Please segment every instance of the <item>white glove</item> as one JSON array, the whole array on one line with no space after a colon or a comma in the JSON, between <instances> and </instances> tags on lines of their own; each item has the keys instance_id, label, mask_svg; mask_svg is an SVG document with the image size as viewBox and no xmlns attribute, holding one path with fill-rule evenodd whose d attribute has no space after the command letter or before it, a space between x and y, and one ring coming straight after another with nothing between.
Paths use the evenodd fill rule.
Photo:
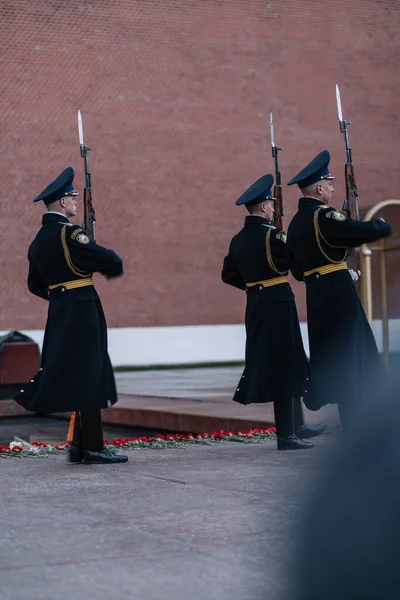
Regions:
<instances>
[{"instance_id":1,"label":"white glove","mask_svg":"<svg viewBox=\"0 0 400 600\"><path fill-rule=\"evenodd\" d=\"M358 281L359 278L361 274L360 270L356 271L352 269L348 269L348 270L353 281Z\"/></svg>"}]
</instances>

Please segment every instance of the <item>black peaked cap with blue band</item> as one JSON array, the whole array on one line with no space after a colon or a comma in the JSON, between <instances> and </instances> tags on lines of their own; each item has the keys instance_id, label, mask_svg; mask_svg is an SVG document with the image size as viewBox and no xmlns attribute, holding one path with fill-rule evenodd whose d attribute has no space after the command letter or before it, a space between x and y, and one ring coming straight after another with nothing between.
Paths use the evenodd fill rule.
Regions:
<instances>
[{"instance_id":1,"label":"black peaked cap with blue band","mask_svg":"<svg viewBox=\"0 0 400 600\"><path fill-rule=\"evenodd\" d=\"M325 150L321 152L288 183L288 185L297 184L301 190L321 180L331 180L336 179L330 173L328 166L330 161L330 154L328 150Z\"/></svg>"},{"instance_id":2,"label":"black peaked cap with blue band","mask_svg":"<svg viewBox=\"0 0 400 600\"><path fill-rule=\"evenodd\" d=\"M72 167L68 167L63 170L61 174L40 193L34 200L34 202L43 201L46 205L54 202L68 195L80 195L74 189L72 184L74 177L74 170Z\"/></svg>"},{"instance_id":3,"label":"black peaked cap with blue band","mask_svg":"<svg viewBox=\"0 0 400 600\"><path fill-rule=\"evenodd\" d=\"M237 199L235 204L238 206L243 205L250 207L260 203L266 200L276 200L272 195L271 189L274 182L273 174L266 174L260 178L254 183Z\"/></svg>"}]
</instances>

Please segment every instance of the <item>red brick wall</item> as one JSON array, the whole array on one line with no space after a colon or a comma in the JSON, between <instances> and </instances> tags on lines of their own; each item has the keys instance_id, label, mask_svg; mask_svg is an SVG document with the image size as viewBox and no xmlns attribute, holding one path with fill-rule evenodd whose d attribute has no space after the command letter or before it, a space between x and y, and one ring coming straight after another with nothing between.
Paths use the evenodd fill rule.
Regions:
<instances>
[{"instance_id":1,"label":"red brick wall","mask_svg":"<svg viewBox=\"0 0 400 600\"><path fill-rule=\"evenodd\" d=\"M342 205L344 149L336 115L335 84L340 83L345 116L353 122L350 133L362 205L400 196L400 173L397 162L400 133L399 109L400 7L399 0L306 0L181 0L118 0L11 0L0 4L2 87L0 106L2 184L0 249L2 277L0 329L44 327L46 303L29 295L26 288L26 250L40 224L41 207L31 201L67 164L76 167L76 186L82 188L83 176L77 136L76 111L82 109L86 142L94 148L90 158L98 221L98 241L120 253L125 261L125 277L114 282L97 281L110 326L135 326L234 323L243 320L244 295L220 283L220 268L231 237L241 226L245 211L234 207L234 199L255 179L273 168L268 135L268 112L274 112L277 142L282 146L281 169L285 183L319 151L328 147L332 154L332 171L337 174L337 207ZM286 225L294 212L298 194L294 188L284 188ZM304 318L304 289L296 285L300 316Z\"/></svg>"}]
</instances>

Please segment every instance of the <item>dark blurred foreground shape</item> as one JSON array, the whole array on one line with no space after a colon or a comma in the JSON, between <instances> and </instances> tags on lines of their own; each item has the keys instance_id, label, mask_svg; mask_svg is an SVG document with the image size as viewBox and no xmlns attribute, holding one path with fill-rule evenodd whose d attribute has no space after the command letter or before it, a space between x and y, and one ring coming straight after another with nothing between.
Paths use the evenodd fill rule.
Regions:
<instances>
[{"instance_id":1,"label":"dark blurred foreground shape","mask_svg":"<svg viewBox=\"0 0 400 600\"><path fill-rule=\"evenodd\" d=\"M8 399L14 396L21 386L23 384L30 380L39 367L40 359L40 353L38 345L29 337L17 331L11 331L0 337L0 399Z\"/></svg>"},{"instance_id":2,"label":"dark blurred foreground shape","mask_svg":"<svg viewBox=\"0 0 400 600\"><path fill-rule=\"evenodd\" d=\"M385 392L376 394L373 406L366 407L353 425L352 435L343 440L342 445L337 447L315 488L309 492L308 506L304 517L300 539L300 547L296 548L295 560L298 568L296 587L296 600L398 600L400 596L400 432L399 376L394 377L393 372Z\"/></svg>"}]
</instances>

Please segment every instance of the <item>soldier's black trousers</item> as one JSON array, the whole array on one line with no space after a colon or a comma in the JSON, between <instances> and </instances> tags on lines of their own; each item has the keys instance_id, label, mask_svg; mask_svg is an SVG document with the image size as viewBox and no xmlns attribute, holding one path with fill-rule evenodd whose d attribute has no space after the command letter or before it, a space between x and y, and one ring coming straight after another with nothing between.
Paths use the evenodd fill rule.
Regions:
<instances>
[{"instance_id":1,"label":"soldier's black trousers","mask_svg":"<svg viewBox=\"0 0 400 600\"><path fill-rule=\"evenodd\" d=\"M288 437L294 434L296 430L300 429L304 424L303 412L300 398L280 399L279 402L274 402L274 410L276 432L279 437Z\"/></svg>"},{"instance_id":2,"label":"soldier's black trousers","mask_svg":"<svg viewBox=\"0 0 400 600\"><path fill-rule=\"evenodd\" d=\"M76 412L72 444L76 446L82 451L87 450L97 452L102 450L104 446L101 413L101 409L91 409Z\"/></svg>"}]
</instances>

